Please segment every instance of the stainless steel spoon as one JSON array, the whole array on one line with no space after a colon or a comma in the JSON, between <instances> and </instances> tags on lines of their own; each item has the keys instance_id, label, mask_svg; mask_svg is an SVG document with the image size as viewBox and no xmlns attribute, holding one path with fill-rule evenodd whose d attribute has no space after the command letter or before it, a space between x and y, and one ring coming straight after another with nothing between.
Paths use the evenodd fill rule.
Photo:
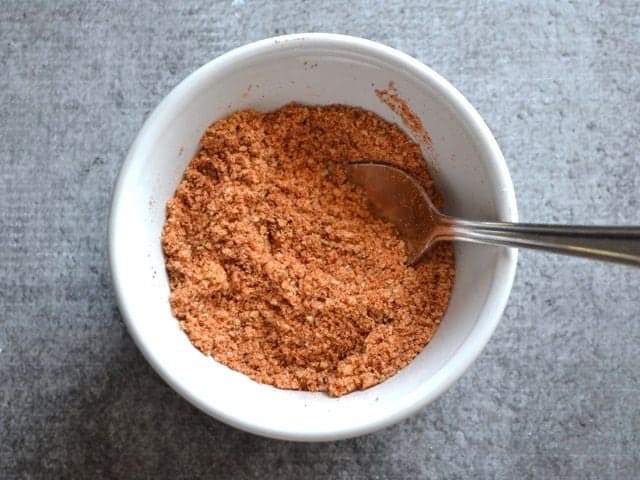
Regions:
<instances>
[{"instance_id":1,"label":"stainless steel spoon","mask_svg":"<svg viewBox=\"0 0 640 480\"><path fill-rule=\"evenodd\" d=\"M575 226L473 221L458 219L442 214L434 207L425 191L415 179L399 168L381 163L351 163L347 169L349 180L364 190L375 214L393 224L397 229L401 238L406 244L408 264L414 265L432 245L442 240L459 240L500 246L533 248L558 253L640 266L640 226L613 227L609 226Z\"/></svg>"}]
</instances>

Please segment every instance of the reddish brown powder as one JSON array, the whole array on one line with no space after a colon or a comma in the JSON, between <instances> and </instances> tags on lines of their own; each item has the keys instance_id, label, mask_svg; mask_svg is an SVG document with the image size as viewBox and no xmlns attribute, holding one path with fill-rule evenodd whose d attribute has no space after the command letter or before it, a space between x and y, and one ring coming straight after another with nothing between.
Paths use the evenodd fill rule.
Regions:
<instances>
[{"instance_id":1,"label":"reddish brown powder","mask_svg":"<svg viewBox=\"0 0 640 480\"><path fill-rule=\"evenodd\" d=\"M369 112L346 106L310 107L293 104L271 113L241 111L211 125L201 140L201 148L188 167L174 197L168 203L162 242L171 289L171 307L184 330L198 350L256 380L282 388L321 391L337 396L373 386L397 372L419 353L434 333L448 305L454 274L453 248L448 243L437 246L416 268L404 266L404 247L390 225L371 216L362 193L346 181L345 164L355 161L383 161L400 166L418 178L440 208L443 204L427 172L419 147L395 126Z\"/></svg>"},{"instance_id":2,"label":"reddish brown powder","mask_svg":"<svg viewBox=\"0 0 640 480\"><path fill-rule=\"evenodd\" d=\"M421 120L418 116L409 106L406 100L400 96L399 92L395 86L394 82L389 82L387 89L377 89L374 91L377 97L391 109L400 119L405 126L407 128L417 136L418 140L422 143L424 147L430 146L432 142L429 133L424 127Z\"/></svg>"}]
</instances>

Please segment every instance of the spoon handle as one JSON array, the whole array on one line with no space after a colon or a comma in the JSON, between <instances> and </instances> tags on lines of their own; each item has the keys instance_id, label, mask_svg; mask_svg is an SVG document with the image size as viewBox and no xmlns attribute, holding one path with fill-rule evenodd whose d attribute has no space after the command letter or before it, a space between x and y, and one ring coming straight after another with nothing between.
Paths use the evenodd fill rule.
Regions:
<instances>
[{"instance_id":1,"label":"spoon handle","mask_svg":"<svg viewBox=\"0 0 640 480\"><path fill-rule=\"evenodd\" d=\"M447 216L438 239L458 240L502 246L531 248L569 255L640 266L640 226L613 227L609 226L576 226L487 222L478 222L453 219Z\"/></svg>"}]
</instances>

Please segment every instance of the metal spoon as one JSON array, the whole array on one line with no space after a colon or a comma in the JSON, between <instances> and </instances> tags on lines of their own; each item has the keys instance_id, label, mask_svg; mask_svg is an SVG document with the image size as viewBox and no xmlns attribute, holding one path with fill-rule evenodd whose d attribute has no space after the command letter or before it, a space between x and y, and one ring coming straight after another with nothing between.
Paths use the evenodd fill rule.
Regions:
<instances>
[{"instance_id":1,"label":"metal spoon","mask_svg":"<svg viewBox=\"0 0 640 480\"><path fill-rule=\"evenodd\" d=\"M524 247L571 255L640 266L640 226L613 227L609 226L575 226L473 221L458 219L442 214L434 207L425 191L415 179L399 168L381 163L351 163L346 171L351 182L365 191L374 214L394 224L406 246L407 264L414 265L432 245L442 240L459 240L485 244L513 247Z\"/></svg>"}]
</instances>

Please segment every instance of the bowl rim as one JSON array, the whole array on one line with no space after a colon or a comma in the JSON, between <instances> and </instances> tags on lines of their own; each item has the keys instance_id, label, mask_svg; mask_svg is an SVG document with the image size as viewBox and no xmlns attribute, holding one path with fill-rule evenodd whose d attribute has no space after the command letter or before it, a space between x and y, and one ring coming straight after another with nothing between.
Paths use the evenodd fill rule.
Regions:
<instances>
[{"instance_id":1,"label":"bowl rim","mask_svg":"<svg viewBox=\"0 0 640 480\"><path fill-rule=\"evenodd\" d=\"M387 427L417 412L446 392L468 369L484 348L499 322L512 288L517 265L517 249L505 249L496 262L495 273L487 297L493 300L491 318L475 325L461 346L434 376L435 388L419 391L404 408L374 419L363 425L349 426L330 432L314 432L259 426L236 416L231 416L192 394L179 379L172 376L163 365L163 360L152 353L136 326L136 322L129 313L129 297L120 284L120 279L125 273L125 266L118 261L118 246L115 239L118 228L118 211L121 206L125 179L144 147L146 138L160 120L177 107L182 97L217 70L248 57L280 48L307 47L357 48L376 58L400 65L428 80L438 91L447 104L467 123L467 129L475 134L475 139L488 156L495 183L496 206L503 221L517 221L518 217L515 193L507 166L496 140L480 115L464 96L450 83L429 67L405 53L377 42L347 35L328 33L299 33L273 37L250 43L226 52L197 69L174 87L147 118L128 151L115 182L108 221L108 254L112 280L118 306L128 331L137 347L154 370L179 394L190 403L209 415L238 429L272 438L297 441L330 441L358 436Z\"/></svg>"}]
</instances>

